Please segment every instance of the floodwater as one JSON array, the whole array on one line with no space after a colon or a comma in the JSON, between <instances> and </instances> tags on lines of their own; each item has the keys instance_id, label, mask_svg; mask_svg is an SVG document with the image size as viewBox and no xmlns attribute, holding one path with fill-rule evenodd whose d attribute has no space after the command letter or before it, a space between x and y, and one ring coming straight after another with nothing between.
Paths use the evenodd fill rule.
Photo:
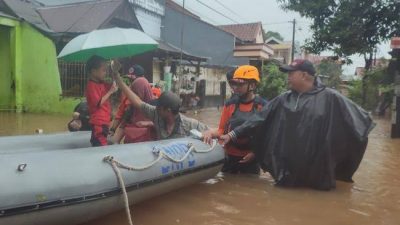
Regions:
<instances>
[{"instance_id":1,"label":"floodwater","mask_svg":"<svg viewBox=\"0 0 400 225\"><path fill-rule=\"evenodd\" d=\"M370 139L367 151L358 171L355 175L353 184L338 182L335 190L328 192L319 191L308 189L298 189L274 187L272 178L267 174L263 174L259 177L234 175L226 176L219 176L206 182L193 185L140 203L131 207L134 224L149 225L160 224L175 225L248 225L252 224L279 225L299 224L316 225L344 225L357 224L380 225L400 225L400 140L393 140L389 138L390 128L390 122L383 119L376 119L377 126L370 135ZM0 113L0 135L32 134L35 129L40 128L46 133L64 131L68 116L47 116L41 115ZM89 222L84 225L128 225L124 211L120 211ZM198 118L212 126L216 126L219 118L219 112L215 110L204 110L196 115L192 111L186 115Z\"/></svg>"}]
</instances>

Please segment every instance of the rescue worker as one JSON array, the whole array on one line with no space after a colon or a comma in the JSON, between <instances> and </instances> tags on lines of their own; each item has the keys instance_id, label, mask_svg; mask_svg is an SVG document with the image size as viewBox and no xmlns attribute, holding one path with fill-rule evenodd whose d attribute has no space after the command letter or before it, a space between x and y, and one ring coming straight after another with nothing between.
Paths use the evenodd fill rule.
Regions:
<instances>
[{"instance_id":1,"label":"rescue worker","mask_svg":"<svg viewBox=\"0 0 400 225\"><path fill-rule=\"evenodd\" d=\"M261 111L251 116L241 125L236 127L226 135L219 137L222 144L232 142L243 134L251 133L255 134L252 146L257 146L254 150L257 160L264 171L269 172L278 186L297 187L310 187L321 190L329 190L336 187L336 180L348 182L353 182L352 177L360 164L367 146L369 132L375 127L369 113L335 90L326 87L318 81L315 68L309 60L296 59L289 65L280 65L280 71L288 73L288 85L290 90L276 97Z\"/></svg>"},{"instance_id":2,"label":"rescue worker","mask_svg":"<svg viewBox=\"0 0 400 225\"><path fill-rule=\"evenodd\" d=\"M234 97L228 100L225 104L222 112L218 129L209 130L203 133L204 141L210 144L213 138L217 138L232 131L235 127L239 126L243 123L252 115L261 110L266 103L267 102L255 94L256 87L260 81L259 73L256 67L249 65L244 65L237 68L234 72L233 78L229 82L230 85L234 93ZM233 142L228 143L224 146L226 153L225 162L221 172L236 173L242 173L259 174L260 169L255 159L254 153L250 149L251 135L242 135Z\"/></svg>"}]
</instances>

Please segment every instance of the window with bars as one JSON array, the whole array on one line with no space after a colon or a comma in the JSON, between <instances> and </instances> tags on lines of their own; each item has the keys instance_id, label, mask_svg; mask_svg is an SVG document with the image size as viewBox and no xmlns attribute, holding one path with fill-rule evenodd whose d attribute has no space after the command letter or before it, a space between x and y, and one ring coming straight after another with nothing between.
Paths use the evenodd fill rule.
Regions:
<instances>
[{"instance_id":1,"label":"window with bars","mask_svg":"<svg viewBox=\"0 0 400 225\"><path fill-rule=\"evenodd\" d=\"M58 64L60 75L61 84L62 90L62 96L69 97L80 97L84 96L84 93L87 82L87 78L85 66L85 63L81 63L75 62L71 63L69 62L65 62L60 60Z\"/></svg>"}]
</instances>

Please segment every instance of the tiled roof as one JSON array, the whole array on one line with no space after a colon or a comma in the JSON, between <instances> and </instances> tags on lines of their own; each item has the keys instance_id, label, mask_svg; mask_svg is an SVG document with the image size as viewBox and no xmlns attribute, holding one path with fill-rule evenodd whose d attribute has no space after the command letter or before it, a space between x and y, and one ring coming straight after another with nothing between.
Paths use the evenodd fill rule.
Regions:
<instances>
[{"instance_id":1,"label":"tiled roof","mask_svg":"<svg viewBox=\"0 0 400 225\"><path fill-rule=\"evenodd\" d=\"M228 32L232 34L236 37L243 41L250 42L254 42L261 28L261 22L256 22L258 23L237 24L225 25L217 26L227 32Z\"/></svg>"}]
</instances>

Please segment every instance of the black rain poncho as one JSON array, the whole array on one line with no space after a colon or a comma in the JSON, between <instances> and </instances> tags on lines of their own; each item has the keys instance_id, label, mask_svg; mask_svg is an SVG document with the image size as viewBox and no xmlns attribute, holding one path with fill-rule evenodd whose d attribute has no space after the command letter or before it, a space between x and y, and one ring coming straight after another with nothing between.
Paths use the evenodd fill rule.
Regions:
<instances>
[{"instance_id":1,"label":"black rain poncho","mask_svg":"<svg viewBox=\"0 0 400 225\"><path fill-rule=\"evenodd\" d=\"M351 101L334 90L317 85L311 92L299 94L293 91L286 92L272 100L263 111L252 117L245 123L234 130L235 136L239 136L245 132L253 132L249 129L256 129L256 135L253 143L254 150L263 170L269 172L273 177L278 185L291 186L307 186L323 190L328 190L335 187L336 179L352 183L352 177L362 160L368 141L368 135L374 126L369 114Z\"/></svg>"}]
</instances>

